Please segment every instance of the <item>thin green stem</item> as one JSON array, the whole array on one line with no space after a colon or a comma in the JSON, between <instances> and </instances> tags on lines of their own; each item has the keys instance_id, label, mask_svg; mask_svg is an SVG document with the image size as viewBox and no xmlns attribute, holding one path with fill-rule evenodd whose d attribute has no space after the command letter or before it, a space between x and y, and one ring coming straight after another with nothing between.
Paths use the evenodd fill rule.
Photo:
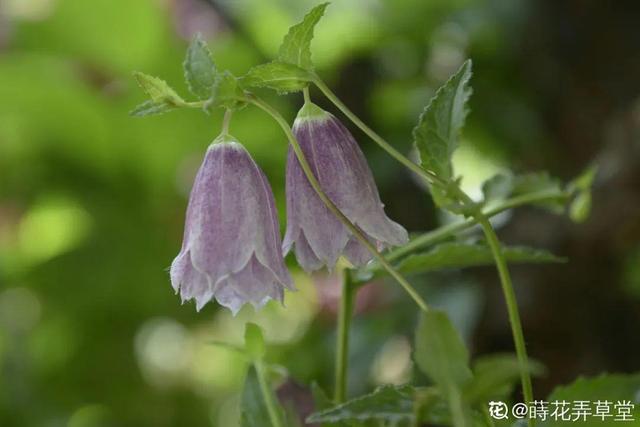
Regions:
<instances>
[{"instance_id":1,"label":"thin green stem","mask_svg":"<svg viewBox=\"0 0 640 427\"><path fill-rule=\"evenodd\" d=\"M268 383L265 370L264 364L262 360L255 360L254 365L260 388L272 427L283 427L282 421L278 412L276 404L273 397L273 393Z\"/></svg>"},{"instance_id":2,"label":"thin green stem","mask_svg":"<svg viewBox=\"0 0 640 427\"><path fill-rule=\"evenodd\" d=\"M368 136L390 155L399 162L412 171L428 181L428 182L437 184L441 186L445 186L446 182L432 172L424 169L420 166L409 159L397 150L387 142L355 115L331 90L316 74L312 81L329 100L350 120Z\"/></svg>"},{"instance_id":3,"label":"thin green stem","mask_svg":"<svg viewBox=\"0 0 640 427\"><path fill-rule=\"evenodd\" d=\"M525 402L533 402L533 393L525 342L518 307L517 301L507 264L498 238L492 226L486 216L479 212L476 217L483 230L489 246L490 246L499 275L507 307L510 324L516 349L517 358L519 363L523 394ZM529 426L534 426L534 419L529 419Z\"/></svg>"},{"instance_id":4,"label":"thin green stem","mask_svg":"<svg viewBox=\"0 0 640 427\"><path fill-rule=\"evenodd\" d=\"M348 271L344 271L341 286L341 296L338 317L338 324L336 348L335 377L335 385L334 400L336 404L342 403L346 400L348 365L349 341L350 326L353 312L354 303L358 288L353 285Z\"/></svg>"},{"instance_id":5,"label":"thin green stem","mask_svg":"<svg viewBox=\"0 0 640 427\"><path fill-rule=\"evenodd\" d=\"M303 87L303 92L304 102L307 103L311 102L310 99L309 89L310 88L306 87L304 89Z\"/></svg>"},{"instance_id":6,"label":"thin green stem","mask_svg":"<svg viewBox=\"0 0 640 427\"><path fill-rule=\"evenodd\" d=\"M287 137L292 148L308 181L321 200L327 207L347 228L356 239L367 248L377 260L382 267L400 284L422 310L426 311L428 307L426 303L418 293L406 279L379 253L377 249L351 221L344 215L324 192L312 171L300 146L287 121L271 105L252 95L248 95L248 101L252 103L270 115L280 126Z\"/></svg>"},{"instance_id":7,"label":"thin green stem","mask_svg":"<svg viewBox=\"0 0 640 427\"><path fill-rule=\"evenodd\" d=\"M222 123L222 132L223 134L227 134L229 133L229 129L230 123L233 113L231 110L227 109L225 112Z\"/></svg>"},{"instance_id":8,"label":"thin green stem","mask_svg":"<svg viewBox=\"0 0 640 427\"><path fill-rule=\"evenodd\" d=\"M468 219L447 224L438 228L423 234L413 239L405 245L389 252L386 256L387 261L394 261L417 250L422 247L428 246L446 239L451 236L477 225L478 221L474 218L466 218ZM492 217L507 210L523 205L548 201L563 199L567 197L564 192L552 191L541 191L514 197L506 200L500 204L483 212L484 216L488 218Z\"/></svg>"}]
</instances>

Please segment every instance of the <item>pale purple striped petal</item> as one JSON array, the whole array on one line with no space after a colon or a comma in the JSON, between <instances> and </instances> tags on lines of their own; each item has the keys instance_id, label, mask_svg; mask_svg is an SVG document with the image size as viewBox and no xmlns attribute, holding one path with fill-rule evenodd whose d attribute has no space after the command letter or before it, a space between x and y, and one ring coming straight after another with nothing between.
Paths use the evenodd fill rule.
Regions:
<instances>
[{"instance_id":1,"label":"pale purple striped petal","mask_svg":"<svg viewBox=\"0 0 640 427\"><path fill-rule=\"evenodd\" d=\"M322 189L340 210L379 248L405 244L409 238L404 228L387 217L371 172L364 156L351 134L334 116L312 104L306 104L299 113L294 123L293 131L312 170ZM285 255L293 246L300 265L306 270L311 271L326 265L330 270L341 255L345 255L354 265L361 266L371 260L372 256L325 206L309 183L291 147L288 154L286 187L287 195L287 213L288 219L283 248Z\"/></svg>"},{"instance_id":2,"label":"pale purple striped petal","mask_svg":"<svg viewBox=\"0 0 640 427\"><path fill-rule=\"evenodd\" d=\"M218 138L208 149L191 191L185 224L184 240L180 252L173 262L170 270L172 285L184 300L196 299L197 310L214 298L235 312L247 302L259 307L271 298L282 301L284 287L293 289L292 281L283 260L277 215L273 195L266 177L241 144L227 135Z\"/></svg>"}]
</instances>

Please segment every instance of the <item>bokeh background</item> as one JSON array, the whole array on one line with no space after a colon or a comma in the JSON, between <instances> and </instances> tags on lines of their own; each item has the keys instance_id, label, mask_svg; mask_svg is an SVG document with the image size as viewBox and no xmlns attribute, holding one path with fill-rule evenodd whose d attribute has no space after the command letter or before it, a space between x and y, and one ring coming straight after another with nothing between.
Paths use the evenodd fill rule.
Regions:
<instances>
[{"instance_id":1,"label":"bokeh background","mask_svg":"<svg viewBox=\"0 0 640 427\"><path fill-rule=\"evenodd\" d=\"M179 249L190 182L207 146L219 131L221 113L208 116L197 111L179 111L158 117L134 119L126 113L144 98L130 75L134 69L161 76L186 96L180 65L189 39L198 31L208 40L219 66L238 74L274 56L287 27L297 21L316 2L305 0L1 0L0 5L0 425L4 427L189 426L237 426L239 394L246 368L236 354L210 344L214 340L239 343L246 320L264 326L270 344L269 359L288 373L279 394L308 408L308 386L312 379L331 389L337 288L335 278L320 276L310 278L293 268L300 292L288 295L286 309L271 304L258 314L248 307L235 318L212 303L198 314L192 304L182 305L171 290L166 269ZM569 258L568 264L513 268L530 353L549 368L546 376L535 381L538 397L581 374L640 371L640 3L636 1L473 0L335 0L318 26L313 48L318 71L350 107L401 150L409 151L411 127L434 91L468 56L474 60L472 111L454 164L468 191L477 196L481 181L507 167L517 172L544 170L567 181L593 162L599 163L591 218L582 225L534 208L523 208L501 221L500 236L507 242L542 247ZM380 383L402 383L412 377L411 338L416 319L415 306L391 283L375 283L362 291L354 324L350 394L361 393ZM487 267L412 278L416 286L436 305L447 308L467 339L474 355L513 349L504 305L495 271ZM353 128L368 157L390 216L414 232L429 230L445 221L413 178ZM230 129L247 147L270 178L284 223L284 137L262 112L249 108L235 115ZM271 99L288 118L293 118L301 96ZM311 94L318 103L334 111L316 91Z\"/></svg>"}]
</instances>

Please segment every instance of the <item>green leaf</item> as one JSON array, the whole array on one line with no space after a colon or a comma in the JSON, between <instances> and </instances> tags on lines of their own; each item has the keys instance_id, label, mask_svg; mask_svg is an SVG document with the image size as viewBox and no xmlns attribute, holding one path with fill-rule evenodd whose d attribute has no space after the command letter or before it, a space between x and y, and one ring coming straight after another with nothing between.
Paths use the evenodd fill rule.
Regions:
<instances>
[{"instance_id":1,"label":"green leaf","mask_svg":"<svg viewBox=\"0 0 640 427\"><path fill-rule=\"evenodd\" d=\"M205 100L210 98L218 76L218 72L206 43L198 33L192 41L188 48L185 60L183 64L185 80L190 91L201 100Z\"/></svg>"},{"instance_id":2,"label":"green leaf","mask_svg":"<svg viewBox=\"0 0 640 427\"><path fill-rule=\"evenodd\" d=\"M157 77L152 76L139 72L135 72L134 77L141 88L154 103L159 105L166 104L170 106L182 106L185 102L165 81Z\"/></svg>"},{"instance_id":3,"label":"green leaf","mask_svg":"<svg viewBox=\"0 0 640 427\"><path fill-rule=\"evenodd\" d=\"M447 388L451 386L460 387L467 383L472 377L472 373L469 367L469 356L465 345L458 332L451 323L446 313L438 310L431 310L422 313L416 333L415 358L418 367L437 384Z\"/></svg>"},{"instance_id":4,"label":"green leaf","mask_svg":"<svg viewBox=\"0 0 640 427\"><path fill-rule=\"evenodd\" d=\"M255 360L260 359L264 356L265 352L265 345L262 331L258 325L248 322L245 327L245 347L247 351L251 358Z\"/></svg>"},{"instance_id":5,"label":"green leaf","mask_svg":"<svg viewBox=\"0 0 640 427\"><path fill-rule=\"evenodd\" d=\"M547 172L536 172L514 177L513 182L512 196L517 196L535 192L552 192L563 193L561 181L552 177ZM549 210L555 213L562 213L565 208L566 201L566 197L562 197L554 200L536 203L539 206Z\"/></svg>"},{"instance_id":6,"label":"green leaf","mask_svg":"<svg viewBox=\"0 0 640 427\"><path fill-rule=\"evenodd\" d=\"M448 402L452 419L456 427L472 426L471 414L463 403L462 389L472 378L472 373L469 367L469 355L466 347L461 337L450 321L445 311L431 310L422 313L416 333L415 353L414 357L419 368L424 373L436 384L446 398Z\"/></svg>"},{"instance_id":7,"label":"green leaf","mask_svg":"<svg viewBox=\"0 0 640 427\"><path fill-rule=\"evenodd\" d=\"M162 114L174 110L175 107L164 102L158 103L151 100L147 100L130 111L129 114L132 116L140 117L145 116Z\"/></svg>"},{"instance_id":8,"label":"green leaf","mask_svg":"<svg viewBox=\"0 0 640 427\"><path fill-rule=\"evenodd\" d=\"M323 3L314 7L304 18L301 22L295 25L290 28L281 45L279 50L278 59L283 62L293 64L306 70L313 70L313 64L311 58L310 43L313 38L315 26L323 15L325 10L329 3Z\"/></svg>"},{"instance_id":9,"label":"green leaf","mask_svg":"<svg viewBox=\"0 0 640 427\"><path fill-rule=\"evenodd\" d=\"M413 131L414 144L417 149L419 163L426 169L431 171L444 180L451 181L453 177L451 158L458 145L458 138L468 111L467 102L472 92L469 83L471 76L471 61L467 60L460 68L436 93L421 115L418 124ZM432 188L436 202L439 206L445 206L447 197L439 191L434 192Z\"/></svg>"},{"instance_id":10,"label":"green leaf","mask_svg":"<svg viewBox=\"0 0 640 427\"><path fill-rule=\"evenodd\" d=\"M208 110L215 106L233 110L237 110L246 106L246 97L236 77L228 71L219 74L213 89L213 93L212 96L205 106L205 110Z\"/></svg>"},{"instance_id":11,"label":"green leaf","mask_svg":"<svg viewBox=\"0 0 640 427\"><path fill-rule=\"evenodd\" d=\"M467 401L472 404L474 403L485 404L490 400L504 400L509 397L520 380L520 366L516 355L510 354L494 354L479 358L475 361L473 369L474 377L464 390L464 395ZM529 363L528 370L531 375L542 375L545 371L545 367L540 363L530 358Z\"/></svg>"},{"instance_id":12,"label":"green leaf","mask_svg":"<svg viewBox=\"0 0 640 427\"><path fill-rule=\"evenodd\" d=\"M247 373L241 398L241 427L263 427L268 424L270 419L268 410L264 402L264 397L262 393L255 368L251 366ZM268 391L272 396L274 402L279 402L271 390ZM279 407L280 415L280 419L283 419L284 413L281 407Z\"/></svg>"},{"instance_id":13,"label":"green leaf","mask_svg":"<svg viewBox=\"0 0 640 427\"><path fill-rule=\"evenodd\" d=\"M635 404L635 408L631 413L636 423L630 422L615 421L614 416L607 418L603 421L599 418L587 417L588 423L583 425L603 427L613 427L621 425L635 425L640 419L640 373L626 375L622 374L604 374L597 377L589 378L581 377L571 384L564 386L557 387L545 401L551 402L564 400L569 402L578 401L590 401L593 405L597 400L611 402L611 415L617 414L614 405L619 401L629 401ZM546 427L567 426L568 422L560 420L549 419L538 425Z\"/></svg>"},{"instance_id":14,"label":"green leaf","mask_svg":"<svg viewBox=\"0 0 640 427\"><path fill-rule=\"evenodd\" d=\"M572 201L569 208L569 217L575 222L580 223L586 221L590 214L592 202L591 187L597 173L597 166L590 166L567 186L567 190L570 192L577 192L577 194Z\"/></svg>"},{"instance_id":15,"label":"green leaf","mask_svg":"<svg viewBox=\"0 0 640 427\"><path fill-rule=\"evenodd\" d=\"M287 93L301 90L307 86L311 78L309 72L295 65L278 61L274 61L268 63L259 65L250 69L248 73L242 78L242 84L248 87L265 87L276 90L280 93Z\"/></svg>"},{"instance_id":16,"label":"green leaf","mask_svg":"<svg viewBox=\"0 0 640 427\"><path fill-rule=\"evenodd\" d=\"M482 190L484 197L484 202L487 203L495 201L500 201L505 199L511 195L513 188L513 176L500 173L502 174L497 174L486 180L482 185Z\"/></svg>"},{"instance_id":17,"label":"green leaf","mask_svg":"<svg viewBox=\"0 0 640 427\"><path fill-rule=\"evenodd\" d=\"M414 388L408 385L400 386L392 386L386 385L378 388L372 393L350 400L345 403L311 414L306 421L308 423L317 423L321 422L334 423L344 421L357 421L380 420L388 422L397 422L405 420L412 420L414 416L413 412Z\"/></svg>"},{"instance_id":18,"label":"green leaf","mask_svg":"<svg viewBox=\"0 0 640 427\"><path fill-rule=\"evenodd\" d=\"M490 265L494 263L492 252L487 244L455 242L447 242L435 246L427 252L410 255L398 263L396 267L402 274L416 274L446 268L457 268L486 265ZM535 263L566 262L564 258L558 257L545 250L529 248L522 246L502 247L503 254L509 263Z\"/></svg>"}]
</instances>

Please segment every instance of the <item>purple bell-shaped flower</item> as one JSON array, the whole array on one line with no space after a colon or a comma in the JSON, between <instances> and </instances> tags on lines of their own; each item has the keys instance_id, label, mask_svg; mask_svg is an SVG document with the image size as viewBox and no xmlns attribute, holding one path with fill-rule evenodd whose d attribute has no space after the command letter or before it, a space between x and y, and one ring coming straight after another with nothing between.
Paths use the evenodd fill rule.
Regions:
<instances>
[{"instance_id":1,"label":"purple bell-shaped flower","mask_svg":"<svg viewBox=\"0 0 640 427\"><path fill-rule=\"evenodd\" d=\"M364 156L357 143L349 132L334 116L308 101L299 112L293 126L293 131L310 166L322 189L347 218L355 224L379 250L389 246L405 244L408 239L406 230L386 216L371 172ZM287 254L293 246L298 263L308 272L326 266L331 269L342 254L355 266L362 266L372 259L372 255L331 212L323 203L308 181L291 147L288 154L286 178L287 210L287 227L282 250Z\"/></svg>"},{"instance_id":2,"label":"purple bell-shaped flower","mask_svg":"<svg viewBox=\"0 0 640 427\"><path fill-rule=\"evenodd\" d=\"M252 303L257 309L271 299L282 301L285 287L293 290L292 280L283 260L277 215L272 191L265 175L242 145L229 135L223 134L210 145L195 179L187 210L182 249L171 265L170 274L173 288L180 293L183 302L195 298L197 311L213 298L235 314L245 303Z\"/></svg>"}]
</instances>

